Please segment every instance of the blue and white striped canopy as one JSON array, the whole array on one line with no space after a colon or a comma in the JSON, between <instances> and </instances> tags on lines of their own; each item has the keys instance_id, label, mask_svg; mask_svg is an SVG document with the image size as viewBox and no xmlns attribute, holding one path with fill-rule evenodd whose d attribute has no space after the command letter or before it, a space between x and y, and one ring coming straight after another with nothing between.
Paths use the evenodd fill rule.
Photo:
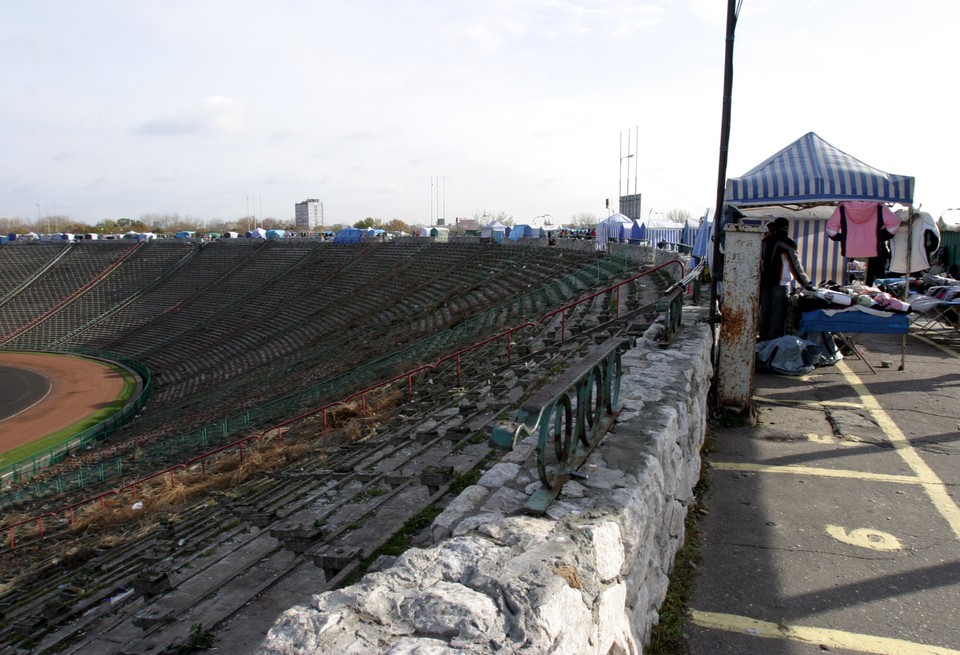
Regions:
<instances>
[{"instance_id":1,"label":"blue and white striped canopy","mask_svg":"<svg viewBox=\"0 0 960 655\"><path fill-rule=\"evenodd\" d=\"M910 205L913 201L914 177L890 174L871 167L831 145L811 131L739 178L729 178L726 183L725 203L737 206L749 206L783 204L827 203L849 200L864 200Z\"/></svg>"}]
</instances>

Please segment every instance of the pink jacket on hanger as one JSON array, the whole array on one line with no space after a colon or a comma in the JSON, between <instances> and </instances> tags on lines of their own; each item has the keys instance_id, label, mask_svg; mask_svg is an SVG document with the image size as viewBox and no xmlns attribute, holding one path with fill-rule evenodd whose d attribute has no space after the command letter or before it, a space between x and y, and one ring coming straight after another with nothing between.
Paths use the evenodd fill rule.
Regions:
<instances>
[{"instance_id":1,"label":"pink jacket on hanger","mask_svg":"<svg viewBox=\"0 0 960 655\"><path fill-rule=\"evenodd\" d=\"M826 234L833 239L841 231L841 216L840 207L843 207L846 218L846 232L840 236L845 244L845 256L849 258L860 257L875 257L878 253L878 239L877 210L878 203L869 201L847 201L838 206L827 221ZM883 228L892 235L900 225L900 220L888 206L881 205L880 215L883 222Z\"/></svg>"}]
</instances>

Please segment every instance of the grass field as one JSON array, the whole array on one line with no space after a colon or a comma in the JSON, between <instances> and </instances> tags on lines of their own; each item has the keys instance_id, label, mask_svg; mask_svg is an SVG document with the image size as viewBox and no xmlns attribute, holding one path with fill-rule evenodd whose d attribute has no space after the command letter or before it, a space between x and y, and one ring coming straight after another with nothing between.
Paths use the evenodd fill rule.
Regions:
<instances>
[{"instance_id":1,"label":"grass field","mask_svg":"<svg viewBox=\"0 0 960 655\"><path fill-rule=\"evenodd\" d=\"M0 468L27 458L62 444L89 428L95 426L120 411L135 394L137 387L137 379L125 369L117 365L105 363L111 368L122 376L124 381L123 387L118 397L98 411L73 424L62 429L33 441L0 454Z\"/></svg>"}]
</instances>

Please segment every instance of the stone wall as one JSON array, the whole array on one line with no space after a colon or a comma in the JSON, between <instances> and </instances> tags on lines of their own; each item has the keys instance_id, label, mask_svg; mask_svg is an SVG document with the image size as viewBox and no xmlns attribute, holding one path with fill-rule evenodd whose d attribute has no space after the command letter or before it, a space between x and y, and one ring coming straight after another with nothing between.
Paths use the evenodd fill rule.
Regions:
<instances>
[{"instance_id":1,"label":"stone wall","mask_svg":"<svg viewBox=\"0 0 960 655\"><path fill-rule=\"evenodd\" d=\"M638 339L638 346L625 354L621 397L625 409L581 471L588 477L565 484L563 493L542 518L523 515L519 510L538 485L534 440L528 440L485 472L477 484L467 489L433 522L431 547L411 549L387 566L369 574L352 586L314 596L312 605L292 607L279 617L258 652L271 655L317 652L347 654L557 653L609 655L642 653L658 616L674 557L683 542L685 517L700 471L700 451L705 433L708 391L712 377L710 329L698 320L700 311L687 309L683 329L672 347L664 350L647 338Z\"/></svg>"}]
</instances>

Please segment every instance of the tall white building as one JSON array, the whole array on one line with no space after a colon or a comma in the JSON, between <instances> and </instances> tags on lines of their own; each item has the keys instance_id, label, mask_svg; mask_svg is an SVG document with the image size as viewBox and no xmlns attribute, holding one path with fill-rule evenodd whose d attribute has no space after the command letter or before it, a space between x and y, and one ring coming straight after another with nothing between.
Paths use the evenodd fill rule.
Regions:
<instances>
[{"instance_id":1,"label":"tall white building","mask_svg":"<svg viewBox=\"0 0 960 655\"><path fill-rule=\"evenodd\" d=\"M320 200L316 199L308 199L295 204L295 225L297 230L306 231L312 230L319 226L322 226L322 204Z\"/></svg>"}]
</instances>

